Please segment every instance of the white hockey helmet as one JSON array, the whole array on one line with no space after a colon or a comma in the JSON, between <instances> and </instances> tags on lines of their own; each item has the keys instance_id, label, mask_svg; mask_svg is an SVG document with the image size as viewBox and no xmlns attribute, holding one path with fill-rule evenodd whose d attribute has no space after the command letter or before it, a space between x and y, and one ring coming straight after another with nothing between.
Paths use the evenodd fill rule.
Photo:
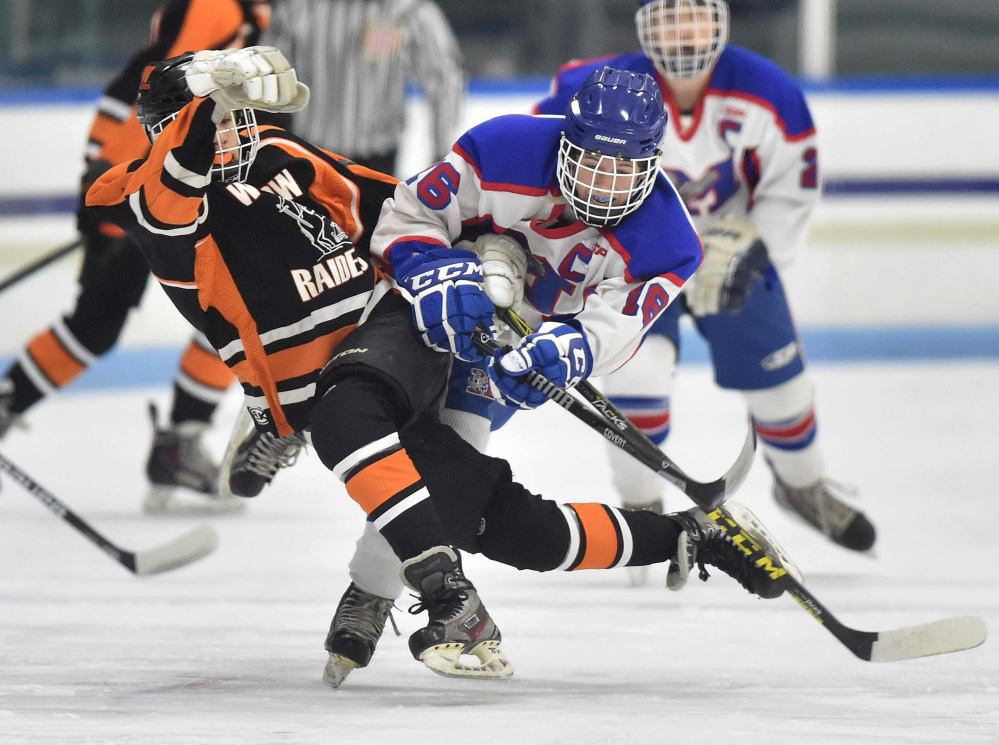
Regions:
<instances>
[{"instance_id":1,"label":"white hockey helmet","mask_svg":"<svg viewBox=\"0 0 999 745\"><path fill-rule=\"evenodd\" d=\"M688 79L696 77L710 70L726 46L729 35L729 9L726 0L643 0L635 16L638 35L643 51L667 78Z\"/></svg>"}]
</instances>

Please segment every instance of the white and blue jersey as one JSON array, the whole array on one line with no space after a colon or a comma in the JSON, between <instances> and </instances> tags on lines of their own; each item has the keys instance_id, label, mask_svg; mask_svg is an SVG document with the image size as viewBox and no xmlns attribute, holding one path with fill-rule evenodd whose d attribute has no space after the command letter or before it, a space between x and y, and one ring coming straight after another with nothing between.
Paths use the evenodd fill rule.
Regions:
<instances>
[{"instance_id":1,"label":"white and blue jersey","mask_svg":"<svg viewBox=\"0 0 999 745\"><path fill-rule=\"evenodd\" d=\"M529 266L521 315L536 328L543 320L571 316L580 324L593 355L593 375L607 374L625 363L636 352L647 330L677 296L702 259L702 248L691 220L675 188L660 174L649 198L617 227L593 228L570 216L556 178L557 155L564 117L509 115L484 122L465 133L443 160L398 186L393 197L384 203L378 225L371 238L371 252L387 273L411 255L450 247L463 238L471 240L486 232L505 233L519 242L528 254Z\"/></svg>"},{"instance_id":2,"label":"white and blue jersey","mask_svg":"<svg viewBox=\"0 0 999 745\"><path fill-rule=\"evenodd\" d=\"M697 227L701 230L722 216L734 214L752 221L766 245L773 266L754 284L747 307L735 315L721 314L695 319L699 330L709 343L717 381L722 387L751 390L773 387L797 375L804 368L800 346L777 270L789 267L804 244L809 221L820 194L815 128L803 94L791 78L775 63L745 49L730 45L721 54L693 111L680 112L666 82L645 54L637 52L569 63L558 70L549 96L534 107L538 113L563 113L576 90L593 70L605 65L654 75L661 85L670 118L662 144L662 166L680 193ZM664 313L654 330L678 343L678 319L683 307L679 304Z\"/></svg>"},{"instance_id":3,"label":"white and blue jersey","mask_svg":"<svg viewBox=\"0 0 999 745\"><path fill-rule=\"evenodd\" d=\"M538 114L564 114L572 96L592 70L606 65L652 75L660 82L670 119L662 144L662 167L678 189L698 228L703 228L717 217L733 213L746 216L761 234L774 264L783 271L792 261L804 242L810 217L819 196L819 185L815 128L803 94L791 78L775 63L746 49L729 45L720 56L703 95L692 112L679 112L665 81L644 53L638 52L569 63L557 72L550 95L534 107Z\"/></svg>"}]
</instances>

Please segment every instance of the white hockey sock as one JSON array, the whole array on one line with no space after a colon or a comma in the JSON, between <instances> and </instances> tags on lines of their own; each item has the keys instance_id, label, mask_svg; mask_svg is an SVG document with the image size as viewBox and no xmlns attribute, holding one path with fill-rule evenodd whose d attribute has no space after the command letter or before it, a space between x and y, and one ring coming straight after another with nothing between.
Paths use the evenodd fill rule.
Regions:
<instances>
[{"instance_id":1,"label":"white hockey sock","mask_svg":"<svg viewBox=\"0 0 999 745\"><path fill-rule=\"evenodd\" d=\"M403 587L400 571L401 563L387 541L378 531L370 521L366 521L363 533L357 542L354 553L349 564L349 571L351 579L359 588L368 593L384 598L394 599L402 595Z\"/></svg>"},{"instance_id":2,"label":"white hockey sock","mask_svg":"<svg viewBox=\"0 0 999 745\"><path fill-rule=\"evenodd\" d=\"M491 432L491 424L489 419L472 413L450 408L443 408L440 417L441 422L451 428L464 440L474 447L478 452L483 453L487 447Z\"/></svg>"},{"instance_id":3,"label":"white hockey sock","mask_svg":"<svg viewBox=\"0 0 999 745\"><path fill-rule=\"evenodd\" d=\"M794 378L771 389L744 392L759 438L762 451L781 480L794 487L804 487L814 483L824 476L825 466L823 455L819 446L814 408L814 387L806 371Z\"/></svg>"}]
</instances>

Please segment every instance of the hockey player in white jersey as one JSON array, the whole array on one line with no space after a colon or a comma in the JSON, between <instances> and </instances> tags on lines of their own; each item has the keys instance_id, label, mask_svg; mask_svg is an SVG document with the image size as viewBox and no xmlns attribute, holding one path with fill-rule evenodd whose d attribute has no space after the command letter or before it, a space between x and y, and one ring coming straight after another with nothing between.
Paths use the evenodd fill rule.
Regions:
<instances>
[{"instance_id":1,"label":"hockey player in white jersey","mask_svg":"<svg viewBox=\"0 0 999 745\"><path fill-rule=\"evenodd\" d=\"M372 304L394 289L411 302L414 322L426 346L456 358L443 420L481 452L489 432L518 410L534 408L547 400L520 377L533 368L563 387L572 387L590 375L608 373L628 361L651 326L679 293L702 259L701 244L678 193L659 170L659 144L667 118L658 85L651 76L610 69L595 70L560 116L502 116L467 131L443 160L398 186L385 203L371 241L371 254L389 278L375 289ZM323 680L337 687L353 667L367 665L400 585L397 560L370 522L350 564L352 583L341 600L327 640L330 661ZM523 339L506 356L484 359L471 342L477 324L492 328L494 305L514 305L539 330ZM480 498L481 484L463 496L469 505ZM595 565L606 569L618 560L609 554Z\"/></svg>"},{"instance_id":2,"label":"hockey player in white jersey","mask_svg":"<svg viewBox=\"0 0 999 745\"><path fill-rule=\"evenodd\" d=\"M705 249L704 262L686 288L684 302L673 304L656 323L643 347L624 369L601 383L617 404L659 445L670 432L670 400L679 345L678 317L688 310L709 346L718 385L743 392L774 479L774 496L781 507L796 514L840 545L860 552L872 548L876 529L864 515L842 499L844 489L827 478L818 440L812 383L781 282L781 273L791 264L805 240L809 218L819 197L816 138L812 119L800 89L775 63L747 50L728 44L728 8L725 0L642 0L635 22L643 51L566 64L557 72L550 95L536 106L536 113L561 113L591 71L606 64L655 76L663 88L670 116L663 143L662 166L678 189L699 230ZM627 507L662 510L662 480L620 451L611 451L615 483Z\"/></svg>"}]
</instances>

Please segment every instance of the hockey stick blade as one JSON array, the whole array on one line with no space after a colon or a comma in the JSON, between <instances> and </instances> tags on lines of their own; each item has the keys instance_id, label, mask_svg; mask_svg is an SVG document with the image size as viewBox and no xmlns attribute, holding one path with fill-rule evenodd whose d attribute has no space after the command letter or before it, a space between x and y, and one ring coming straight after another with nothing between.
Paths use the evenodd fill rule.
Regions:
<instances>
[{"instance_id":1,"label":"hockey stick blade","mask_svg":"<svg viewBox=\"0 0 999 745\"><path fill-rule=\"evenodd\" d=\"M202 525L160 546L133 553L123 552L125 556L129 556L132 564L131 570L138 576L147 576L161 573L193 563L210 554L219 546L219 540L216 532L210 525Z\"/></svg>"},{"instance_id":2,"label":"hockey stick blade","mask_svg":"<svg viewBox=\"0 0 999 745\"><path fill-rule=\"evenodd\" d=\"M986 640L987 631L982 618L972 616L954 617L919 625L880 632L871 632L854 629L842 623L800 582L793 576L751 536L725 507L708 513L709 518L724 531L729 539L745 553L749 562L764 570L814 618L857 657L869 662L890 662L961 651L979 646Z\"/></svg>"},{"instance_id":3,"label":"hockey stick blade","mask_svg":"<svg viewBox=\"0 0 999 745\"><path fill-rule=\"evenodd\" d=\"M41 502L54 514L68 523L110 557L137 576L148 576L184 566L200 559L213 552L218 545L218 536L210 526L204 525L194 529L158 547L138 552L134 552L123 549L105 537L74 512L64 503L0 453L0 469Z\"/></svg>"},{"instance_id":4,"label":"hockey stick blade","mask_svg":"<svg viewBox=\"0 0 999 745\"><path fill-rule=\"evenodd\" d=\"M843 624L802 585L788 576L786 589L794 599L858 658L872 662L891 662L949 653L974 648L986 641L987 631L983 618L973 616L953 617L918 625L879 632L871 632L854 629Z\"/></svg>"}]
</instances>

